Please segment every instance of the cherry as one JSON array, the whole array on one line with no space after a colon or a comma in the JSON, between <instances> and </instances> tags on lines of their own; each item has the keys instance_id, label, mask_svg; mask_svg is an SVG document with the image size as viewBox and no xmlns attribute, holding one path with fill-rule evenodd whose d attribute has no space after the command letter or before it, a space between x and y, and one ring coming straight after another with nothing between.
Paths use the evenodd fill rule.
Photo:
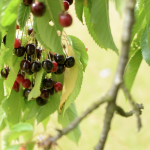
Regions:
<instances>
[{"instance_id":1,"label":"cherry","mask_svg":"<svg viewBox=\"0 0 150 150\"><path fill-rule=\"evenodd\" d=\"M55 54L54 57L55 61L59 64L64 64L65 60L65 57L63 55Z\"/></svg>"},{"instance_id":2,"label":"cherry","mask_svg":"<svg viewBox=\"0 0 150 150\"><path fill-rule=\"evenodd\" d=\"M69 6L70 5L73 3L73 0L65 0L69 2Z\"/></svg>"},{"instance_id":3,"label":"cherry","mask_svg":"<svg viewBox=\"0 0 150 150\"><path fill-rule=\"evenodd\" d=\"M70 68L74 66L75 62L75 61L74 57L70 56L66 58L65 65L67 68Z\"/></svg>"},{"instance_id":4,"label":"cherry","mask_svg":"<svg viewBox=\"0 0 150 150\"><path fill-rule=\"evenodd\" d=\"M1 76L4 78L7 78L8 74L9 74L10 68L8 67L9 68L5 68L5 72L2 68L1 72Z\"/></svg>"},{"instance_id":5,"label":"cherry","mask_svg":"<svg viewBox=\"0 0 150 150\"><path fill-rule=\"evenodd\" d=\"M63 3L64 3L64 6L66 12L69 8L69 2L65 0Z\"/></svg>"},{"instance_id":6,"label":"cherry","mask_svg":"<svg viewBox=\"0 0 150 150\"><path fill-rule=\"evenodd\" d=\"M55 93L55 89L54 86L50 89L48 89L51 96L52 95Z\"/></svg>"},{"instance_id":7,"label":"cherry","mask_svg":"<svg viewBox=\"0 0 150 150\"><path fill-rule=\"evenodd\" d=\"M49 60L50 58L53 62L54 58L54 55L50 52L49 51L50 56ZM48 55L48 57L49 57L49 56Z\"/></svg>"},{"instance_id":8,"label":"cherry","mask_svg":"<svg viewBox=\"0 0 150 150\"><path fill-rule=\"evenodd\" d=\"M36 50L37 58L40 59L42 51L42 48L37 47Z\"/></svg>"},{"instance_id":9,"label":"cherry","mask_svg":"<svg viewBox=\"0 0 150 150\"><path fill-rule=\"evenodd\" d=\"M24 79L22 83L22 86L25 88L29 88L31 84L31 81L28 79Z\"/></svg>"},{"instance_id":10,"label":"cherry","mask_svg":"<svg viewBox=\"0 0 150 150\"><path fill-rule=\"evenodd\" d=\"M60 64L58 64L58 68L56 72L54 73L57 74L62 74L65 70L64 65Z\"/></svg>"},{"instance_id":11,"label":"cherry","mask_svg":"<svg viewBox=\"0 0 150 150\"><path fill-rule=\"evenodd\" d=\"M67 14L62 13L59 17L59 22L62 27L69 27L72 23L72 18L70 14L66 13Z\"/></svg>"},{"instance_id":12,"label":"cherry","mask_svg":"<svg viewBox=\"0 0 150 150\"><path fill-rule=\"evenodd\" d=\"M46 8L44 3L40 2L34 2L36 3L32 3L31 7L29 8L31 8L31 12L32 12L34 16L39 17L43 16L45 12Z\"/></svg>"},{"instance_id":13,"label":"cherry","mask_svg":"<svg viewBox=\"0 0 150 150\"><path fill-rule=\"evenodd\" d=\"M6 34L3 38L3 42L5 46L6 44L6 38L7 40Z\"/></svg>"},{"instance_id":14,"label":"cherry","mask_svg":"<svg viewBox=\"0 0 150 150\"><path fill-rule=\"evenodd\" d=\"M50 72L53 68L53 64L51 60L47 59L42 62L42 66L46 72Z\"/></svg>"},{"instance_id":15,"label":"cherry","mask_svg":"<svg viewBox=\"0 0 150 150\"><path fill-rule=\"evenodd\" d=\"M48 99L50 95L48 89L45 89L41 91L41 98L46 99Z\"/></svg>"},{"instance_id":16,"label":"cherry","mask_svg":"<svg viewBox=\"0 0 150 150\"><path fill-rule=\"evenodd\" d=\"M40 106L42 106L46 104L48 100L40 98L42 97L40 95L36 100L37 104Z\"/></svg>"},{"instance_id":17,"label":"cherry","mask_svg":"<svg viewBox=\"0 0 150 150\"><path fill-rule=\"evenodd\" d=\"M61 82L57 82L54 84L55 92L61 91L63 87Z\"/></svg>"},{"instance_id":18,"label":"cherry","mask_svg":"<svg viewBox=\"0 0 150 150\"><path fill-rule=\"evenodd\" d=\"M56 72L58 68L58 64L54 61L52 61L53 65L53 70L52 68L51 72Z\"/></svg>"},{"instance_id":19,"label":"cherry","mask_svg":"<svg viewBox=\"0 0 150 150\"><path fill-rule=\"evenodd\" d=\"M87 46L86 48L85 46L86 50L87 52L88 50Z\"/></svg>"},{"instance_id":20,"label":"cherry","mask_svg":"<svg viewBox=\"0 0 150 150\"><path fill-rule=\"evenodd\" d=\"M28 35L30 35L32 33L33 29L34 28L30 27L28 29Z\"/></svg>"},{"instance_id":21,"label":"cherry","mask_svg":"<svg viewBox=\"0 0 150 150\"><path fill-rule=\"evenodd\" d=\"M20 84L16 81L15 81L12 88L14 90L17 92L19 92L19 90Z\"/></svg>"},{"instance_id":22,"label":"cherry","mask_svg":"<svg viewBox=\"0 0 150 150\"><path fill-rule=\"evenodd\" d=\"M31 70L32 69L30 69L25 72L29 75L32 75L33 73Z\"/></svg>"},{"instance_id":23,"label":"cherry","mask_svg":"<svg viewBox=\"0 0 150 150\"><path fill-rule=\"evenodd\" d=\"M20 29L18 24L17 26L16 24L16 29Z\"/></svg>"},{"instance_id":24,"label":"cherry","mask_svg":"<svg viewBox=\"0 0 150 150\"><path fill-rule=\"evenodd\" d=\"M35 45L32 43L30 43L26 45L26 49L27 55L31 55L35 54Z\"/></svg>"},{"instance_id":25,"label":"cherry","mask_svg":"<svg viewBox=\"0 0 150 150\"><path fill-rule=\"evenodd\" d=\"M54 81L50 78L46 78L48 79L44 79L43 82L43 87L47 89L51 89L53 87L54 83Z\"/></svg>"},{"instance_id":26,"label":"cherry","mask_svg":"<svg viewBox=\"0 0 150 150\"><path fill-rule=\"evenodd\" d=\"M21 70L26 71L30 69L31 68L31 64L29 60L22 60L20 64L20 66Z\"/></svg>"},{"instance_id":27,"label":"cherry","mask_svg":"<svg viewBox=\"0 0 150 150\"><path fill-rule=\"evenodd\" d=\"M38 72L41 70L41 63L37 61L33 61L31 65L31 70L33 73Z\"/></svg>"},{"instance_id":28,"label":"cherry","mask_svg":"<svg viewBox=\"0 0 150 150\"><path fill-rule=\"evenodd\" d=\"M27 6L31 5L33 1L34 0L23 0L24 5Z\"/></svg>"},{"instance_id":29,"label":"cherry","mask_svg":"<svg viewBox=\"0 0 150 150\"><path fill-rule=\"evenodd\" d=\"M15 39L14 48L19 48L21 46L21 42L20 39L16 38Z\"/></svg>"},{"instance_id":30,"label":"cherry","mask_svg":"<svg viewBox=\"0 0 150 150\"><path fill-rule=\"evenodd\" d=\"M18 83L22 83L24 80L24 75L20 74L18 74L16 80Z\"/></svg>"},{"instance_id":31,"label":"cherry","mask_svg":"<svg viewBox=\"0 0 150 150\"><path fill-rule=\"evenodd\" d=\"M27 56L27 60L31 62L31 56ZM24 60L26 60L26 54L24 57Z\"/></svg>"},{"instance_id":32,"label":"cherry","mask_svg":"<svg viewBox=\"0 0 150 150\"><path fill-rule=\"evenodd\" d=\"M31 89L25 89L24 92L24 98L25 96L28 100L28 96L31 91Z\"/></svg>"},{"instance_id":33,"label":"cherry","mask_svg":"<svg viewBox=\"0 0 150 150\"><path fill-rule=\"evenodd\" d=\"M22 46L18 47L20 48L15 48L14 52L16 56L21 57L23 56L25 52L25 48Z\"/></svg>"}]
</instances>

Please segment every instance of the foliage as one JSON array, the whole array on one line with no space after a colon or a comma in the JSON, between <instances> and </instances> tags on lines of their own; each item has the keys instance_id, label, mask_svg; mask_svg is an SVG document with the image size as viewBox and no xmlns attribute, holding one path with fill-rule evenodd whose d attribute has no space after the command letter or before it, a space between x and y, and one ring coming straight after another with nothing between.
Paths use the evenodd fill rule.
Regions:
<instances>
[{"instance_id":1,"label":"foliage","mask_svg":"<svg viewBox=\"0 0 150 150\"><path fill-rule=\"evenodd\" d=\"M60 24L58 20L59 15L62 11L64 9L62 1L58 0L39 0L39 2L43 2L46 6L46 11L42 17L35 17L28 19L30 15L30 7L26 6L19 0L0 0L0 69L4 69L8 65L11 69L6 80L0 76L0 131L5 128L9 128L9 131L4 134L4 141L5 139L4 149L12 149L17 150L20 146L20 144L16 145L12 145L12 141L19 138L21 134L24 139L25 143L28 142L29 149L34 148L34 143L27 140L32 139L34 130L33 124L37 123L42 123L45 129L49 121L50 115L58 111L58 121L64 128L77 117L75 101L80 92L85 71L88 64L88 55L84 43L76 37L72 35L66 35L63 28ZM35 83L29 95L27 100L24 96L24 89L21 85L18 93L12 89L15 80L20 68L20 63L25 56L19 57L14 56L14 42L16 37L20 38L23 46L25 46L27 42L35 42L35 37L38 42L38 45L43 48L42 57L37 61L41 62L49 57L49 52L53 53L57 53L68 56L73 56L75 59L75 65L71 68L66 68L64 75L47 74L43 68L39 72L32 75L24 75ZM118 56L119 52L115 44L111 30L109 18L109 0L75 0L74 4L75 6L76 15L80 22L86 26L89 33L97 45L102 49L99 50L113 50ZM150 25L149 8L150 2L147 0L138 0L135 11L136 22L133 27L132 32L130 55L130 59L125 71L124 78L125 83L128 89L131 90L139 68L143 58L150 66L150 31L149 29ZM50 97L46 105L42 106L37 105L36 99L41 93L42 82L45 77L50 77L56 81L60 81L63 85L63 90ZM81 134L79 126L66 136L71 140L78 145ZM116 8L120 15L122 15L125 1L115 0ZM34 31L31 36L27 35L27 28L33 26ZM1 41L7 34L6 45ZM20 30L16 32L16 24L19 24ZM65 44L67 47L64 51L63 46ZM67 43L63 43L63 37Z\"/></svg>"}]
</instances>

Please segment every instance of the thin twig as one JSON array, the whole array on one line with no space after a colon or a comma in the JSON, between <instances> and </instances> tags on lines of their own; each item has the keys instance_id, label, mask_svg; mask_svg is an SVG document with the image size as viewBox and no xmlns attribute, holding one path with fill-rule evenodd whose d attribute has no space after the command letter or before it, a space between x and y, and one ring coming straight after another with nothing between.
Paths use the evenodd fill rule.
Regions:
<instances>
[{"instance_id":1,"label":"thin twig","mask_svg":"<svg viewBox=\"0 0 150 150\"><path fill-rule=\"evenodd\" d=\"M51 136L44 141L39 144L40 147L45 147L50 144L54 143L60 138L64 135L65 135L69 132L73 130L85 117L101 105L106 102L112 101L111 100L111 99L107 94L106 96L102 98L96 102L82 113L81 116L80 116L77 118L72 122L65 128L63 130L53 137L51 137Z\"/></svg>"},{"instance_id":2,"label":"thin twig","mask_svg":"<svg viewBox=\"0 0 150 150\"><path fill-rule=\"evenodd\" d=\"M124 84L121 85L123 86L121 86L123 90L124 93L128 99L134 110L137 118L137 126L138 130L136 131L139 131L142 126L140 115L140 110L136 105L136 104L133 99L130 93L127 88L126 88Z\"/></svg>"},{"instance_id":3,"label":"thin twig","mask_svg":"<svg viewBox=\"0 0 150 150\"><path fill-rule=\"evenodd\" d=\"M134 113L135 115L135 111L133 108L133 110L129 112L126 112L123 110L124 109L119 106L118 107L117 105L116 110L117 108L116 113L124 117L129 117L133 115ZM142 104L136 104L136 108L139 109L140 113L141 116L142 112L141 109L145 109L144 108Z\"/></svg>"}]
</instances>

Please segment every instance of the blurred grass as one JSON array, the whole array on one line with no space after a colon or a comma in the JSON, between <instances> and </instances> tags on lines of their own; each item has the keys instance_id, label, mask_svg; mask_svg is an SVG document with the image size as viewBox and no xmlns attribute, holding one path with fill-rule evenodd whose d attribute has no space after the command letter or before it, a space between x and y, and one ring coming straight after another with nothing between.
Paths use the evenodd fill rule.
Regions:
<instances>
[{"instance_id":1,"label":"blurred grass","mask_svg":"<svg viewBox=\"0 0 150 150\"><path fill-rule=\"evenodd\" d=\"M76 36L83 41L88 49L89 59L89 63L85 73L81 92L76 101L77 108L79 115L89 106L96 100L106 93L110 87L115 73L118 60L118 56L114 52L110 50L107 51L98 47L88 33L87 29L82 23L77 20L73 6L71 6L69 11L72 15L74 19L74 23L71 27L66 29L67 34ZM139 103L143 103L145 108L142 114L142 118L143 126L139 133L136 132L137 128L135 116L129 118L125 118L121 117L116 114L113 119L111 129L106 143L105 150L111 150L109 149L118 150L149 150L150 148L149 144L150 134L149 126L150 120L149 110L150 106L149 100L150 96L149 88L150 90L149 78L150 70L147 64L143 61L138 73L131 93L136 101ZM97 143L99 139L103 124L105 109L106 105L103 105L86 118L80 125L81 130L82 134L78 147L72 142L65 137L61 138L58 143L63 150L89 150L94 149L94 147ZM110 6L110 21L112 32L116 45L120 50L121 44L121 36L123 25L123 20L116 11L113 3L111 1ZM129 111L132 109L129 103L125 99L122 91L120 91L117 100L117 104L123 107L125 111ZM51 134L55 133L53 127L60 127L57 122L56 118L57 118L55 113L51 118L51 120L47 128L47 133ZM106 68L110 68L111 73L108 77L104 78L100 77L99 72ZM39 124L38 129L42 126Z\"/></svg>"}]
</instances>

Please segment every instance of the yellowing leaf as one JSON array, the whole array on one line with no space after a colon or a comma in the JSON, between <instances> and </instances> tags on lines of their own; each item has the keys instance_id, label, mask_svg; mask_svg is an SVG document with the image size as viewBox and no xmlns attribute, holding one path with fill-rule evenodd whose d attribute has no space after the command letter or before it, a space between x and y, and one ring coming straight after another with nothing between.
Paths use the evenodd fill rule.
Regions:
<instances>
[{"instance_id":1,"label":"yellowing leaf","mask_svg":"<svg viewBox=\"0 0 150 150\"><path fill-rule=\"evenodd\" d=\"M61 111L63 107L63 106L71 93L72 93L75 87L77 78L78 76L78 65L77 60L75 56L74 52L71 46L69 46L68 49L68 54L69 56L73 56L75 59L75 65L71 68L66 68L64 75L64 81L62 93L61 100L59 107L59 113L61 113Z\"/></svg>"}]
</instances>

